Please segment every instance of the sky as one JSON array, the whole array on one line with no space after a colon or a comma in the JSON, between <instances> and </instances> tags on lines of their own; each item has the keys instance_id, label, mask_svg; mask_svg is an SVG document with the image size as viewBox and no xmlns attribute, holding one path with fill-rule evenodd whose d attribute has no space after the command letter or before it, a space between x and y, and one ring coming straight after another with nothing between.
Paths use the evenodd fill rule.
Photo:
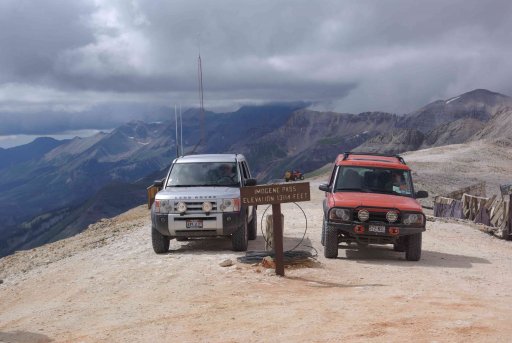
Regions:
<instances>
[{"instance_id":1,"label":"sky","mask_svg":"<svg viewBox=\"0 0 512 343\"><path fill-rule=\"evenodd\" d=\"M211 110L226 111L243 105L280 101L309 101L317 109L356 113L367 111L383 111L402 114L415 110L436 99L446 99L477 88L484 88L512 96L512 1L452 0L413 1L409 0L334 0L330 1L292 0L167 1L147 0L1 0L0 8L0 136L33 135L55 135L70 131L110 129L121 123L136 119L158 120L170 114L169 105L198 106L197 59L199 51L202 57L205 107Z\"/></svg>"}]
</instances>

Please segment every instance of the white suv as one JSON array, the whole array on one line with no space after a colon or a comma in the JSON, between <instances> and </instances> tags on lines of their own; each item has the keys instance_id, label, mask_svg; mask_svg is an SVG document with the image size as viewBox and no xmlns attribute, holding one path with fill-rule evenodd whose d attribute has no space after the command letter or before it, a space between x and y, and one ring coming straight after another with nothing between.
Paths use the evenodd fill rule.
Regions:
<instances>
[{"instance_id":1,"label":"white suv","mask_svg":"<svg viewBox=\"0 0 512 343\"><path fill-rule=\"evenodd\" d=\"M152 230L152 243L155 253L163 253L168 251L170 239L184 240L193 237L231 236L233 251L247 251L248 239L255 240L257 233L257 225L256 208L252 206L242 206L240 200L240 186L252 186L256 184L256 180L252 178L245 157L240 154L206 154L204 155L192 155L176 158L172 164L166 178L155 182L153 186L161 189L156 195L151 208Z\"/></svg>"}]
</instances>

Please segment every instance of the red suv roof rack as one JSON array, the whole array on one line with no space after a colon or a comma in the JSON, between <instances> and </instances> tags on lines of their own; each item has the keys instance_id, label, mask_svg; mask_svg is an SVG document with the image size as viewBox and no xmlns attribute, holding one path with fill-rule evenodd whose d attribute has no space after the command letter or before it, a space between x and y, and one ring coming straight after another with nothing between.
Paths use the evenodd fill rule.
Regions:
<instances>
[{"instance_id":1,"label":"red suv roof rack","mask_svg":"<svg viewBox=\"0 0 512 343\"><path fill-rule=\"evenodd\" d=\"M400 155L396 154L384 154L380 153L364 152L344 152L343 155L344 155L343 160L346 160L349 156L350 155L366 155L373 156L388 157L392 157L397 158L399 162L405 165L406 165L405 161L404 160Z\"/></svg>"}]
</instances>

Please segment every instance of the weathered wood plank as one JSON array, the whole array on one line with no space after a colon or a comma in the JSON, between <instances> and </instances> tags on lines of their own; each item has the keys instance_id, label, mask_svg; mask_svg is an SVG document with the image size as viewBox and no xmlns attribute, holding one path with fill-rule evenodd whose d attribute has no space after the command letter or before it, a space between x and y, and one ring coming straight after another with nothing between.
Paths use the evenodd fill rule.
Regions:
<instances>
[{"instance_id":1,"label":"weathered wood plank","mask_svg":"<svg viewBox=\"0 0 512 343\"><path fill-rule=\"evenodd\" d=\"M490 210L492 206L496 199L496 195L493 195L492 197L488 199L488 200L485 204L485 208L488 210Z\"/></svg>"},{"instance_id":2,"label":"weathered wood plank","mask_svg":"<svg viewBox=\"0 0 512 343\"><path fill-rule=\"evenodd\" d=\"M499 206L495 207L495 210L492 217L491 218L491 223L493 226L497 226L497 225L500 221L501 218L503 214L503 202L501 202Z\"/></svg>"},{"instance_id":3,"label":"weathered wood plank","mask_svg":"<svg viewBox=\"0 0 512 343\"><path fill-rule=\"evenodd\" d=\"M502 201L500 198L496 198L496 199L491 209L490 213L490 217L493 218L498 210Z\"/></svg>"}]
</instances>

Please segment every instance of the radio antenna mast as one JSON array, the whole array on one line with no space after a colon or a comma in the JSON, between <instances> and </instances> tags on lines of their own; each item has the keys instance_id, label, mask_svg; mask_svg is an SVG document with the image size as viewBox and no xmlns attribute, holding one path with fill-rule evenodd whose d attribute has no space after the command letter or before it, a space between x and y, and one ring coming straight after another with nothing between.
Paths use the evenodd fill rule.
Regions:
<instances>
[{"instance_id":1,"label":"radio antenna mast","mask_svg":"<svg viewBox=\"0 0 512 343\"><path fill-rule=\"evenodd\" d=\"M202 66L202 62L200 52L200 41L198 41L198 91L199 95L200 125L200 138L192 150L190 154L194 154L197 148L205 142L205 131L204 114L205 116L204 109L204 100L203 89Z\"/></svg>"},{"instance_id":2,"label":"radio antenna mast","mask_svg":"<svg viewBox=\"0 0 512 343\"><path fill-rule=\"evenodd\" d=\"M175 129L176 133L175 137L176 137L175 141L176 145L176 157L178 157L180 156L179 151L179 144L178 129L178 125L177 108L175 104Z\"/></svg>"},{"instance_id":3,"label":"radio antenna mast","mask_svg":"<svg viewBox=\"0 0 512 343\"><path fill-rule=\"evenodd\" d=\"M204 102L203 87L202 68L202 64L200 52L199 50L198 61L198 81L199 93L200 115L200 123L201 137L199 145L200 144L204 144L205 139L204 118Z\"/></svg>"},{"instance_id":4,"label":"radio antenna mast","mask_svg":"<svg viewBox=\"0 0 512 343\"><path fill-rule=\"evenodd\" d=\"M180 141L181 153L182 157L184 154L183 149L183 135L182 118L182 114L181 103L179 106L179 111L180 129Z\"/></svg>"}]
</instances>

